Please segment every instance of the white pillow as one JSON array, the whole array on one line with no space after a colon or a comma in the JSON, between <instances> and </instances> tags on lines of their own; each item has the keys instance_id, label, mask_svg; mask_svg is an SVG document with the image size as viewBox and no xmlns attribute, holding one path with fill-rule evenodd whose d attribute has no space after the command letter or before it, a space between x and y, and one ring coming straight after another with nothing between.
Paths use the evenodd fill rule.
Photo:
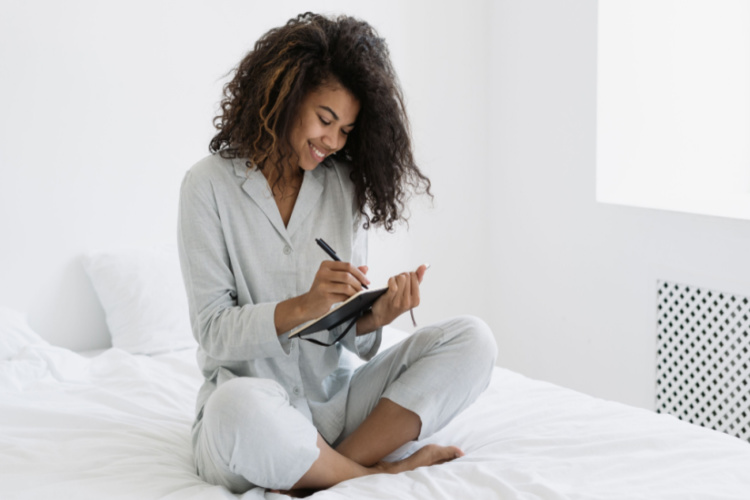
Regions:
<instances>
[{"instance_id":1,"label":"white pillow","mask_svg":"<svg viewBox=\"0 0 750 500\"><path fill-rule=\"evenodd\" d=\"M34 332L28 324L25 315L17 311L6 307L0 306L0 360L6 360L13 357L25 346L31 344L47 344L36 332Z\"/></svg>"},{"instance_id":2,"label":"white pillow","mask_svg":"<svg viewBox=\"0 0 750 500\"><path fill-rule=\"evenodd\" d=\"M84 267L90 278L103 307L113 346L135 354L153 354L197 346L191 332L186 294L181 276L177 252L173 249L128 249L115 251L90 253L84 256Z\"/></svg>"}]
</instances>

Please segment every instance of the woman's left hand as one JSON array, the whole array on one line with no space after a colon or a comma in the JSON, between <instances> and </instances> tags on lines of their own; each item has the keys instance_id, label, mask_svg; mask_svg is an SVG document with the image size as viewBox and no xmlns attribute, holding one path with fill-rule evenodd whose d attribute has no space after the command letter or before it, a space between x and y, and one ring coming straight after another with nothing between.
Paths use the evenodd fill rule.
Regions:
<instances>
[{"instance_id":1,"label":"woman's left hand","mask_svg":"<svg viewBox=\"0 0 750 500\"><path fill-rule=\"evenodd\" d=\"M391 277L388 282L388 291L374 303L372 310L372 318L375 328L381 327L389 324L399 316L405 312L418 306L420 302L420 294L419 287L422 280L427 269L427 265L422 265L414 272L407 272Z\"/></svg>"}]
</instances>

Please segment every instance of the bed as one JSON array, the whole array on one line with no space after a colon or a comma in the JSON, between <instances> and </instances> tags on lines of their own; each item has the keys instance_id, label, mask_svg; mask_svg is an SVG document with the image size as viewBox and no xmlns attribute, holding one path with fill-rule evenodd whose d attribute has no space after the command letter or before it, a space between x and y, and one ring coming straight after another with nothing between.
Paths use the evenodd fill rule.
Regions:
<instances>
[{"instance_id":1,"label":"bed","mask_svg":"<svg viewBox=\"0 0 750 500\"><path fill-rule=\"evenodd\" d=\"M75 499L280 499L288 497L257 488L239 496L201 481L193 469L190 436L196 392L202 380L195 361L195 346L179 316L186 306L163 292L170 278L160 271L154 276L154 257L100 255L87 257L87 269L103 306L114 347L96 352L79 353L48 344L28 325L22 313L0 307L0 499L70 498ZM496 366L490 386L476 403L440 432L414 447L430 442L458 445L466 455L452 462L396 475L377 475L348 481L310 496L316 500L351 499L743 499L750 499L750 443L734 437L680 421L674 417L595 398ZM390 328L384 334L387 343L396 343L407 334ZM145 314L143 305L161 301L159 314Z\"/></svg>"}]
</instances>

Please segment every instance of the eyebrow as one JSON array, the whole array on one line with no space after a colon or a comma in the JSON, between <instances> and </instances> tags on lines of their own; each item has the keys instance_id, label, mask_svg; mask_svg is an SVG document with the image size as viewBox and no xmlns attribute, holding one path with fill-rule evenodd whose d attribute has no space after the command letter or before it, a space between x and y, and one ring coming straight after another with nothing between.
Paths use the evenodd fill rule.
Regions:
<instances>
[{"instance_id":1,"label":"eyebrow","mask_svg":"<svg viewBox=\"0 0 750 500\"><path fill-rule=\"evenodd\" d=\"M329 112L333 117L336 121L339 121L339 118L337 114L329 107L324 105L320 105L319 108L321 108ZM352 126L352 128L355 124L356 123L352 123L346 126Z\"/></svg>"}]
</instances>

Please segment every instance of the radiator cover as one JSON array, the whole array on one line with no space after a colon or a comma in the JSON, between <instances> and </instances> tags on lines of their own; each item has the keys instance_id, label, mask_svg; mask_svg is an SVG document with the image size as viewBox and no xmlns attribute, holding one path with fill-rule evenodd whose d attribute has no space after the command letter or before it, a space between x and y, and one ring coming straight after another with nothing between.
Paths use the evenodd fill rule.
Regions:
<instances>
[{"instance_id":1,"label":"radiator cover","mask_svg":"<svg viewBox=\"0 0 750 500\"><path fill-rule=\"evenodd\" d=\"M683 420L729 434L750 441L750 300L746 297L664 281L658 281L658 329L656 411L673 415Z\"/></svg>"}]
</instances>

